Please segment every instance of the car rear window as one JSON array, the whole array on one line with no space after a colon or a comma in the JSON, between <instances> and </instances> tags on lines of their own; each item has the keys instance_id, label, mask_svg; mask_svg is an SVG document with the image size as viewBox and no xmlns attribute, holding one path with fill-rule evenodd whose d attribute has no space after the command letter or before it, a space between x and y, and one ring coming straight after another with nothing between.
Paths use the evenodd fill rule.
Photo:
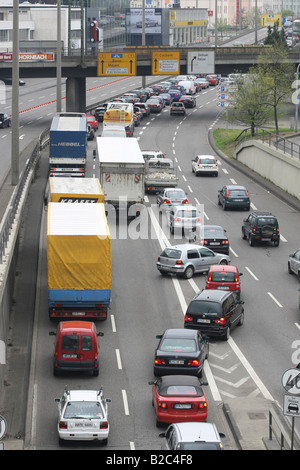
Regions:
<instances>
[{"instance_id":1,"label":"car rear window","mask_svg":"<svg viewBox=\"0 0 300 470\"><path fill-rule=\"evenodd\" d=\"M278 224L277 219L269 217L259 217L257 220L257 226L261 226L268 225L277 226Z\"/></svg>"},{"instance_id":2,"label":"car rear window","mask_svg":"<svg viewBox=\"0 0 300 470\"><path fill-rule=\"evenodd\" d=\"M184 396L195 396L199 395L197 390L194 386L186 385L172 385L167 387L166 395L171 396L179 396L177 395Z\"/></svg>"},{"instance_id":3,"label":"car rear window","mask_svg":"<svg viewBox=\"0 0 300 470\"><path fill-rule=\"evenodd\" d=\"M194 352L196 351L196 347L194 339L171 338L170 338L167 338L162 341L161 347L160 345L160 350L164 352Z\"/></svg>"},{"instance_id":4,"label":"car rear window","mask_svg":"<svg viewBox=\"0 0 300 470\"><path fill-rule=\"evenodd\" d=\"M103 419L103 411L100 405L100 403L96 402L69 402L65 411L64 416L65 419L77 418L78 419L82 418L91 419L91 418L96 419Z\"/></svg>"},{"instance_id":5,"label":"car rear window","mask_svg":"<svg viewBox=\"0 0 300 470\"><path fill-rule=\"evenodd\" d=\"M166 194L165 192L166 197L173 198L178 198L176 197L180 198L185 197L185 195L184 191L179 191L179 190L177 191L166 191Z\"/></svg>"},{"instance_id":6,"label":"car rear window","mask_svg":"<svg viewBox=\"0 0 300 470\"><path fill-rule=\"evenodd\" d=\"M229 195L233 197L242 197L247 196L246 191L244 190L230 190Z\"/></svg>"},{"instance_id":7,"label":"car rear window","mask_svg":"<svg viewBox=\"0 0 300 470\"><path fill-rule=\"evenodd\" d=\"M180 259L181 257L181 251L179 250L174 249L170 248L165 248L160 256L170 258L176 259Z\"/></svg>"},{"instance_id":8,"label":"car rear window","mask_svg":"<svg viewBox=\"0 0 300 470\"><path fill-rule=\"evenodd\" d=\"M191 314L206 314L206 313L219 315L221 312L221 306L219 303L215 302L211 302L203 300L199 301L196 300L191 302L188 308L188 313Z\"/></svg>"},{"instance_id":9,"label":"car rear window","mask_svg":"<svg viewBox=\"0 0 300 470\"><path fill-rule=\"evenodd\" d=\"M62 350L67 351L73 350L78 350L79 348L79 336L75 334L67 334L62 336L61 346Z\"/></svg>"},{"instance_id":10,"label":"car rear window","mask_svg":"<svg viewBox=\"0 0 300 470\"><path fill-rule=\"evenodd\" d=\"M195 217L199 216L199 215L196 210L180 210L176 212L176 216L184 218L188 218Z\"/></svg>"},{"instance_id":11,"label":"car rear window","mask_svg":"<svg viewBox=\"0 0 300 470\"><path fill-rule=\"evenodd\" d=\"M233 272L212 272L211 275L211 281L216 282L235 282L235 273Z\"/></svg>"},{"instance_id":12,"label":"car rear window","mask_svg":"<svg viewBox=\"0 0 300 470\"><path fill-rule=\"evenodd\" d=\"M214 159L202 158L199 161L199 163L204 164L214 164L215 162L215 160Z\"/></svg>"},{"instance_id":13,"label":"car rear window","mask_svg":"<svg viewBox=\"0 0 300 470\"><path fill-rule=\"evenodd\" d=\"M204 236L213 237L224 237L224 231L222 229L216 228L205 228L204 226Z\"/></svg>"}]
</instances>

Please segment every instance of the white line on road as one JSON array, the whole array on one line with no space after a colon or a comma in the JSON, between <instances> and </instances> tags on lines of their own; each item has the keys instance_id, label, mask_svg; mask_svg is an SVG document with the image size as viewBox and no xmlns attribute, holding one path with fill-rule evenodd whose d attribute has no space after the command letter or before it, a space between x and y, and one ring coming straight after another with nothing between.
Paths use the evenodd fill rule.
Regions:
<instances>
[{"instance_id":1,"label":"white line on road","mask_svg":"<svg viewBox=\"0 0 300 470\"><path fill-rule=\"evenodd\" d=\"M123 389L122 391L122 395L123 399L124 409L125 415L129 415L129 410L127 396L126 390Z\"/></svg>"},{"instance_id":2,"label":"white line on road","mask_svg":"<svg viewBox=\"0 0 300 470\"><path fill-rule=\"evenodd\" d=\"M246 269L253 278L257 281L258 281L258 279L250 269L246 266L245 267Z\"/></svg>"},{"instance_id":3,"label":"white line on road","mask_svg":"<svg viewBox=\"0 0 300 470\"><path fill-rule=\"evenodd\" d=\"M116 355L118 367L119 370L122 370L122 363L119 349L116 349Z\"/></svg>"},{"instance_id":4,"label":"white line on road","mask_svg":"<svg viewBox=\"0 0 300 470\"><path fill-rule=\"evenodd\" d=\"M278 300L274 297L272 293L268 292L268 294L277 305L281 308L283 307Z\"/></svg>"}]
</instances>

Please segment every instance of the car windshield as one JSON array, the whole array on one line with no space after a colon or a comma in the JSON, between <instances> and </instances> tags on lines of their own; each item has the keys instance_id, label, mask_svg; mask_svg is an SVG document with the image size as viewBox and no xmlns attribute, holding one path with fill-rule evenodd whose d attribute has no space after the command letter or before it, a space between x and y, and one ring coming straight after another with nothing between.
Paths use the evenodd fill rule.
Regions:
<instances>
[{"instance_id":1,"label":"car windshield","mask_svg":"<svg viewBox=\"0 0 300 470\"><path fill-rule=\"evenodd\" d=\"M235 282L235 273L233 272L212 272L211 275L211 281L216 282Z\"/></svg>"},{"instance_id":2,"label":"car windshield","mask_svg":"<svg viewBox=\"0 0 300 470\"><path fill-rule=\"evenodd\" d=\"M220 312L220 304L216 302L211 302L203 300L199 301L196 300L191 302L188 308L188 313L191 314L203 314L207 313L214 314L218 315Z\"/></svg>"},{"instance_id":3,"label":"car windshield","mask_svg":"<svg viewBox=\"0 0 300 470\"><path fill-rule=\"evenodd\" d=\"M217 443L205 442L186 442L178 444L177 449L178 450L221 450L221 446Z\"/></svg>"},{"instance_id":4,"label":"car windshield","mask_svg":"<svg viewBox=\"0 0 300 470\"><path fill-rule=\"evenodd\" d=\"M277 225L277 220L273 218L269 217L259 217L257 220L257 226L271 225L273 226Z\"/></svg>"},{"instance_id":5,"label":"car windshield","mask_svg":"<svg viewBox=\"0 0 300 470\"><path fill-rule=\"evenodd\" d=\"M78 350L79 348L79 336L76 334L69 334L67 335L63 335L62 338L61 345L61 349L65 351L72 350Z\"/></svg>"},{"instance_id":6,"label":"car windshield","mask_svg":"<svg viewBox=\"0 0 300 470\"><path fill-rule=\"evenodd\" d=\"M180 210L176 212L176 216L178 217L187 218L195 217L199 216L199 215L196 210Z\"/></svg>"},{"instance_id":7,"label":"car windshield","mask_svg":"<svg viewBox=\"0 0 300 470\"><path fill-rule=\"evenodd\" d=\"M213 164L215 163L214 160L206 158L201 158L200 161L201 164Z\"/></svg>"},{"instance_id":8,"label":"car windshield","mask_svg":"<svg viewBox=\"0 0 300 470\"><path fill-rule=\"evenodd\" d=\"M204 227L204 236L207 237L224 237L224 231L220 228L208 228Z\"/></svg>"},{"instance_id":9,"label":"car windshield","mask_svg":"<svg viewBox=\"0 0 300 470\"><path fill-rule=\"evenodd\" d=\"M178 395L183 396L195 396L199 395L197 390L194 386L186 385L170 385L172 386L168 386L166 391L166 395L170 396L174 396Z\"/></svg>"},{"instance_id":10,"label":"car windshield","mask_svg":"<svg viewBox=\"0 0 300 470\"><path fill-rule=\"evenodd\" d=\"M181 255L181 251L179 250L174 249L170 248L165 248L162 253L161 256L164 257L176 259L180 259Z\"/></svg>"},{"instance_id":11,"label":"car windshield","mask_svg":"<svg viewBox=\"0 0 300 470\"><path fill-rule=\"evenodd\" d=\"M230 190L229 195L233 197L239 197L246 196L246 191L244 190Z\"/></svg>"},{"instance_id":12,"label":"car windshield","mask_svg":"<svg viewBox=\"0 0 300 470\"><path fill-rule=\"evenodd\" d=\"M63 416L66 419L78 419L82 418L91 419L91 418L96 419L103 419L104 416L102 408L99 402L85 402L70 402L68 403Z\"/></svg>"},{"instance_id":13,"label":"car windshield","mask_svg":"<svg viewBox=\"0 0 300 470\"><path fill-rule=\"evenodd\" d=\"M161 347L160 345L160 350L166 352L195 352L196 350L196 345L194 339L171 338L170 338L167 338L162 341Z\"/></svg>"},{"instance_id":14,"label":"car windshield","mask_svg":"<svg viewBox=\"0 0 300 470\"><path fill-rule=\"evenodd\" d=\"M184 198L185 196L185 194L183 190L181 191L166 191L165 196L169 198Z\"/></svg>"}]
</instances>

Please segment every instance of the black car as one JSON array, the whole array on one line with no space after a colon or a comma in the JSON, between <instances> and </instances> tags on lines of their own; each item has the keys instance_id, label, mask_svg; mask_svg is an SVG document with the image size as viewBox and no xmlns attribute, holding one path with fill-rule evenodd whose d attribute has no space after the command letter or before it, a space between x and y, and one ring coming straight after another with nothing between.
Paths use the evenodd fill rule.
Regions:
<instances>
[{"instance_id":1,"label":"black car","mask_svg":"<svg viewBox=\"0 0 300 470\"><path fill-rule=\"evenodd\" d=\"M213 251L218 253L222 253L228 255L229 253L229 241L227 236L226 231L222 226L216 225L202 225L195 233L194 241L209 248Z\"/></svg>"},{"instance_id":2,"label":"black car","mask_svg":"<svg viewBox=\"0 0 300 470\"><path fill-rule=\"evenodd\" d=\"M188 306L185 316L184 323L185 328L198 329L200 330L202 334L221 337L225 340L229 339L231 329L237 325L242 325L244 321L244 310L243 306L244 302L238 299L233 292L227 292L223 290L203 289L194 297Z\"/></svg>"},{"instance_id":3,"label":"black car","mask_svg":"<svg viewBox=\"0 0 300 470\"><path fill-rule=\"evenodd\" d=\"M185 107L183 103L179 102L173 102L170 107L170 115L179 114L185 115L186 113Z\"/></svg>"},{"instance_id":4,"label":"black car","mask_svg":"<svg viewBox=\"0 0 300 470\"><path fill-rule=\"evenodd\" d=\"M196 107L196 98L194 96L188 95L182 95L180 99L179 98L179 102L182 102L186 108L192 108Z\"/></svg>"},{"instance_id":5,"label":"black car","mask_svg":"<svg viewBox=\"0 0 300 470\"><path fill-rule=\"evenodd\" d=\"M204 361L208 358L209 350L208 338L202 336L199 330L190 330L182 328L183 329L167 329L163 335L157 335L156 338L160 339L158 346L155 352L154 367L154 375L156 376L180 374L181 375L187 374L201 377Z\"/></svg>"},{"instance_id":6,"label":"black car","mask_svg":"<svg viewBox=\"0 0 300 470\"><path fill-rule=\"evenodd\" d=\"M154 93L154 94L158 95L165 92L166 88L163 85L157 84L153 85L151 87Z\"/></svg>"},{"instance_id":7,"label":"black car","mask_svg":"<svg viewBox=\"0 0 300 470\"><path fill-rule=\"evenodd\" d=\"M89 123L87 126L87 140L93 140L95 137L95 132L91 125Z\"/></svg>"},{"instance_id":8,"label":"black car","mask_svg":"<svg viewBox=\"0 0 300 470\"><path fill-rule=\"evenodd\" d=\"M0 127L2 128L6 128L11 126L11 118L5 113L0 113Z\"/></svg>"},{"instance_id":9,"label":"black car","mask_svg":"<svg viewBox=\"0 0 300 470\"><path fill-rule=\"evenodd\" d=\"M242 231L242 239L248 239L249 245L253 247L256 243L263 242L273 242L275 246L279 246L280 241L280 237L279 226L277 218L272 213L268 212L252 211L246 219L243 220Z\"/></svg>"},{"instance_id":10,"label":"black car","mask_svg":"<svg viewBox=\"0 0 300 470\"><path fill-rule=\"evenodd\" d=\"M151 97L151 98L147 100L147 105L149 106L150 110L150 112L157 112L157 113L161 111L163 107L162 102L157 98L159 97Z\"/></svg>"},{"instance_id":11,"label":"black car","mask_svg":"<svg viewBox=\"0 0 300 470\"><path fill-rule=\"evenodd\" d=\"M140 102L145 102L147 99L147 93L142 89L135 89L131 91L131 93L135 93L137 95Z\"/></svg>"},{"instance_id":12,"label":"black car","mask_svg":"<svg viewBox=\"0 0 300 470\"><path fill-rule=\"evenodd\" d=\"M94 116L98 121L99 122L103 122L104 115L107 108L107 104L103 104L103 105L96 108L94 112Z\"/></svg>"},{"instance_id":13,"label":"black car","mask_svg":"<svg viewBox=\"0 0 300 470\"><path fill-rule=\"evenodd\" d=\"M141 112L143 113L143 117L145 117L149 116L150 112L150 109L147 103L139 102L138 103L137 101L136 106L140 108Z\"/></svg>"},{"instance_id":14,"label":"black car","mask_svg":"<svg viewBox=\"0 0 300 470\"><path fill-rule=\"evenodd\" d=\"M131 103L134 104L139 101L140 101L140 100L136 94L134 93L125 93L122 97L127 103Z\"/></svg>"},{"instance_id":15,"label":"black car","mask_svg":"<svg viewBox=\"0 0 300 470\"><path fill-rule=\"evenodd\" d=\"M244 186L234 185L225 185L222 189L218 191L218 205L222 206L224 210L230 208L250 210L250 199L249 194L247 190Z\"/></svg>"}]
</instances>

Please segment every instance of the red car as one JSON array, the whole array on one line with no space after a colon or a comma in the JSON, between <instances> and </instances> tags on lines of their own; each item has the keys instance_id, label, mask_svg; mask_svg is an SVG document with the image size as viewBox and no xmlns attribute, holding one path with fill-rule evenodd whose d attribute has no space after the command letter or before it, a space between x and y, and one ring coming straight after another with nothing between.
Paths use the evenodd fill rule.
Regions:
<instances>
[{"instance_id":1,"label":"red car","mask_svg":"<svg viewBox=\"0 0 300 470\"><path fill-rule=\"evenodd\" d=\"M88 115L87 116L87 124L90 124L91 126L95 131L98 130L98 120L94 117L96 116Z\"/></svg>"},{"instance_id":2,"label":"red car","mask_svg":"<svg viewBox=\"0 0 300 470\"><path fill-rule=\"evenodd\" d=\"M208 75L205 77L207 81L208 81L211 86L215 86L218 85L219 81L218 77L216 76L218 75Z\"/></svg>"},{"instance_id":3,"label":"red car","mask_svg":"<svg viewBox=\"0 0 300 470\"><path fill-rule=\"evenodd\" d=\"M241 289L240 276L243 274L239 272L237 267L232 265L214 265L210 267L208 274L206 278L206 282L205 289L218 289L230 291L235 291L237 295L237 298L240 298Z\"/></svg>"},{"instance_id":4,"label":"red car","mask_svg":"<svg viewBox=\"0 0 300 470\"><path fill-rule=\"evenodd\" d=\"M195 422L205 422L207 419L207 403L205 395L202 388L202 385L197 377L188 375L170 375L163 376L154 381L149 382L152 387L152 401L156 415L156 423L158 427L162 423Z\"/></svg>"}]
</instances>

